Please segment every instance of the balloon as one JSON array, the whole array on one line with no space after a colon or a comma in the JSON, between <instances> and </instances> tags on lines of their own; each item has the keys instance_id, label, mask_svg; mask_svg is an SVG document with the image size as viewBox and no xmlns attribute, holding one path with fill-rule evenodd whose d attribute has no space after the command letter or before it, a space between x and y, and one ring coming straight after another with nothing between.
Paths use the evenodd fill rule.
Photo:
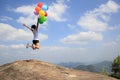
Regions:
<instances>
[{"instance_id":1,"label":"balloon","mask_svg":"<svg viewBox=\"0 0 120 80\"><path fill-rule=\"evenodd\" d=\"M47 18L48 14L46 11L44 16L46 16Z\"/></svg>"},{"instance_id":2,"label":"balloon","mask_svg":"<svg viewBox=\"0 0 120 80\"><path fill-rule=\"evenodd\" d=\"M43 23L40 19L39 22L40 24L44 24Z\"/></svg>"},{"instance_id":3,"label":"balloon","mask_svg":"<svg viewBox=\"0 0 120 80\"><path fill-rule=\"evenodd\" d=\"M45 14L46 13L42 10L40 10L39 14L40 16L44 16Z\"/></svg>"},{"instance_id":4,"label":"balloon","mask_svg":"<svg viewBox=\"0 0 120 80\"><path fill-rule=\"evenodd\" d=\"M40 7L36 6L35 9L35 10L38 14L41 9Z\"/></svg>"},{"instance_id":5,"label":"balloon","mask_svg":"<svg viewBox=\"0 0 120 80\"><path fill-rule=\"evenodd\" d=\"M48 6L47 5L43 5L42 8L42 10L47 11L48 10Z\"/></svg>"},{"instance_id":6,"label":"balloon","mask_svg":"<svg viewBox=\"0 0 120 80\"><path fill-rule=\"evenodd\" d=\"M44 23L47 19L45 16L42 16L41 19Z\"/></svg>"},{"instance_id":7,"label":"balloon","mask_svg":"<svg viewBox=\"0 0 120 80\"><path fill-rule=\"evenodd\" d=\"M35 10L34 13L35 15L39 15L38 14Z\"/></svg>"},{"instance_id":8,"label":"balloon","mask_svg":"<svg viewBox=\"0 0 120 80\"><path fill-rule=\"evenodd\" d=\"M43 24L43 22L40 17L39 22L41 24Z\"/></svg>"},{"instance_id":9,"label":"balloon","mask_svg":"<svg viewBox=\"0 0 120 80\"><path fill-rule=\"evenodd\" d=\"M48 6L47 5L43 5L42 1L41 3L40 1L35 8L34 14L37 15L39 16L37 17L40 17L38 21L41 25L42 24L47 20L48 13L46 11L48 10Z\"/></svg>"},{"instance_id":10,"label":"balloon","mask_svg":"<svg viewBox=\"0 0 120 80\"><path fill-rule=\"evenodd\" d=\"M36 5L41 8L42 8L42 4L43 6L42 2L40 2Z\"/></svg>"},{"instance_id":11,"label":"balloon","mask_svg":"<svg viewBox=\"0 0 120 80\"><path fill-rule=\"evenodd\" d=\"M39 18L39 22L40 24L44 23L47 19L45 16L43 16Z\"/></svg>"},{"instance_id":12,"label":"balloon","mask_svg":"<svg viewBox=\"0 0 120 80\"><path fill-rule=\"evenodd\" d=\"M44 15L44 23L47 19Z\"/></svg>"}]
</instances>

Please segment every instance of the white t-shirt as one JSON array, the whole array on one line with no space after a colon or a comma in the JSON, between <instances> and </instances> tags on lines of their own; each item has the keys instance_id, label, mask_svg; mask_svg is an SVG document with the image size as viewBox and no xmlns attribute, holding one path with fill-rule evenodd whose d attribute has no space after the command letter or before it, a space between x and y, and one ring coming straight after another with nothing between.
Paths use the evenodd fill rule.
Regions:
<instances>
[{"instance_id":1,"label":"white t-shirt","mask_svg":"<svg viewBox=\"0 0 120 80\"><path fill-rule=\"evenodd\" d=\"M34 35L33 40L39 40L38 35L38 31L37 31L34 29L32 29L33 35Z\"/></svg>"}]
</instances>

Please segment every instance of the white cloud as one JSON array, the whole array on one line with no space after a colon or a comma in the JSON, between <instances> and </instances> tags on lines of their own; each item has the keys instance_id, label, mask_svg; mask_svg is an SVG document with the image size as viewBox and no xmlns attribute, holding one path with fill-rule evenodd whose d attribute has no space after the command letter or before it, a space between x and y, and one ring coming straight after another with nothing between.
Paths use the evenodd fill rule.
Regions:
<instances>
[{"instance_id":1,"label":"white cloud","mask_svg":"<svg viewBox=\"0 0 120 80\"><path fill-rule=\"evenodd\" d=\"M67 20L65 16L63 15L65 14L68 7L65 3L64 5L64 1L57 1L57 3L52 3L49 7L48 13L48 17L52 20L61 22L62 21L66 21Z\"/></svg>"},{"instance_id":2,"label":"white cloud","mask_svg":"<svg viewBox=\"0 0 120 80\"><path fill-rule=\"evenodd\" d=\"M95 16L94 16L90 14L91 15L87 14L85 16L81 17L78 23L78 25L79 25L84 28L92 31L102 31L106 30L107 26L107 24L103 22L96 19Z\"/></svg>"},{"instance_id":3,"label":"white cloud","mask_svg":"<svg viewBox=\"0 0 120 80\"><path fill-rule=\"evenodd\" d=\"M1 16L0 19L0 21L4 21L13 20L11 17L5 16Z\"/></svg>"},{"instance_id":4,"label":"white cloud","mask_svg":"<svg viewBox=\"0 0 120 80\"><path fill-rule=\"evenodd\" d=\"M48 18L51 20L58 21L62 22L60 21L66 21L67 20L64 15L65 14L68 7L68 6L64 4L64 1L57 1L56 3L52 3L49 7L48 12L47 10L48 14ZM25 6L21 6L14 9L13 8L14 12L16 12L24 15L22 16L20 16L17 21L20 23L24 23L28 24L32 25L30 24L35 24L37 19L37 16L34 15L35 6L37 5L27 5Z\"/></svg>"},{"instance_id":5,"label":"white cloud","mask_svg":"<svg viewBox=\"0 0 120 80\"><path fill-rule=\"evenodd\" d=\"M38 34L39 36L40 41L43 41L48 39L48 36L44 34L40 33Z\"/></svg>"},{"instance_id":6,"label":"white cloud","mask_svg":"<svg viewBox=\"0 0 120 80\"><path fill-rule=\"evenodd\" d=\"M44 50L52 51L61 51L60 54L62 51L66 51L64 52L69 51L73 48L67 47L59 46L50 46L52 47L49 46L45 46L40 49L46 51ZM74 52L75 50L79 50L84 51L84 48L74 48L73 47Z\"/></svg>"},{"instance_id":7,"label":"white cloud","mask_svg":"<svg viewBox=\"0 0 120 80\"><path fill-rule=\"evenodd\" d=\"M33 14L35 6L33 5L28 5L26 6L22 6L18 7L15 9L13 10L16 12L21 13L28 16L29 14L29 16L33 16Z\"/></svg>"},{"instance_id":8,"label":"white cloud","mask_svg":"<svg viewBox=\"0 0 120 80\"><path fill-rule=\"evenodd\" d=\"M111 0L109 0L106 4L102 4L99 8L96 8L92 11L90 11L84 14L84 16L80 17L80 18L77 24L83 28L93 31L105 31L108 27L108 23L107 22L109 21L110 17L111 14L114 13L118 12L120 7L118 4Z\"/></svg>"},{"instance_id":9,"label":"white cloud","mask_svg":"<svg viewBox=\"0 0 120 80\"><path fill-rule=\"evenodd\" d=\"M120 30L120 24L114 26L107 28L110 30Z\"/></svg>"},{"instance_id":10,"label":"white cloud","mask_svg":"<svg viewBox=\"0 0 120 80\"><path fill-rule=\"evenodd\" d=\"M118 12L118 11L120 7L117 3L112 0L109 0L106 4L102 4L98 9L97 8L95 12L106 13L110 14L108 13L114 13Z\"/></svg>"},{"instance_id":11,"label":"white cloud","mask_svg":"<svg viewBox=\"0 0 120 80\"><path fill-rule=\"evenodd\" d=\"M38 23L36 22L37 20L37 18L33 17L28 17L30 16L24 17L23 16L19 17L19 19L17 21L22 24L24 23L30 25Z\"/></svg>"},{"instance_id":12,"label":"white cloud","mask_svg":"<svg viewBox=\"0 0 120 80\"><path fill-rule=\"evenodd\" d=\"M55 62L59 63L58 62L68 61L66 62L73 61L81 60L80 56L84 55L83 52L86 50L83 48L72 48L68 47L52 46L41 46L40 50L32 51L34 50L27 48L29 49L25 49L25 46L20 44L17 45L0 45L1 56L0 57L3 61L4 60L8 57L12 57L11 56L13 57L11 59L9 58L10 60L5 62L6 64L6 62L15 61L18 59L18 60L23 59L39 59L43 61ZM79 52L80 52L82 53L78 53ZM84 59L83 57L82 59ZM11 52L8 52L9 51ZM35 54L36 53L38 54ZM71 57L72 56L74 57Z\"/></svg>"},{"instance_id":13,"label":"white cloud","mask_svg":"<svg viewBox=\"0 0 120 80\"><path fill-rule=\"evenodd\" d=\"M26 31L22 29L17 29L12 26L8 24L0 23L1 28L0 31L0 37L1 35L0 39L3 41L7 40L5 41L7 42L9 40L13 41L11 40L16 41L20 41L31 40L32 38L33 37L31 32L30 31ZM45 40L49 37L47 35L39 33L39 37L41 41L44 40ZM21 26L22 26L22 25L21 24Z\"/></svg>"},{"instance_id":14,"label":"white cloud","mask_svg":"<svg viewBox=\"0 0 120 80\"><path fill-rule=\"evenodd\" d=\"M79 48L81 47L76 48L70 47L54 46L41 46L40 50L33 51L33 50L28 48L27 50L25 47L25 46L20 44L16 45L0 45L1 56L0 57L3 61L5 60L5 62L4 63L14 61L22 59L22 60L25 59L37 59L42 61L55 62L53 63L66 62L83 62L87 63L94 62L98 62L106 60L110 60L110 61L114 59L119 53L118 53L120 50L119 51L120 46L118 45L114 42L108 42L110 43L106 43L106 45L100 45L95 47L85 48ZM3 62L0 62L1 63L3 63ZM7 58L9 59L6 59Z\"/></svg>"},{"instance_id":15,"label":"white cloud","mask_svg":"<svg viewBox=\"0 0 120 80\"><path fill-rule=\"evenodd\" d=\"M86 43L90 41L99 41L103 39L101 38L103 38L101 34L89 31L90 32L80 32L77 34L70 35L60 40L61 42L71 44L81 44Z\"/></svg>"},{"instance_id":16,"label":"white cloud","mask_svg":"<svg viewBox=\"0 0 120 80\"><path fill-rule=\"evenodd\" d=\"M35 5L28 5L24 6L21 6L14 9L14 13L15 12L22 14L24 16L20 16L17 21L22 24L23 23L25 23L29 25L34 24L36 24L37 18L38 17L34 15L34 13Z\"/></svg>"},{"instance_id":17,"label":"white cloud","mask_svg":"<svg viewBox=\"0 0 120 80\"><path fill-rule=\"evenodd\" d=\"M8 24L0 23L1 28L0 31L1 40L4 40L2 41L7 40L5 41L10 40L18 40L16 41L20 40L23 40L30 39L30 33L25 31L21 29L17 29Z\"/></svg>"},{"instance_id":18,"label":"white cloud","mask_svg":"<svg viewBox=\"0 0 120 80\"><path fill-rule=\"evenodd\" d=\"M21 44L17 44L19 45L0 45L0 48L3 49L18 49L25 48L25 45Z\"/></svg>"}]
</instances>

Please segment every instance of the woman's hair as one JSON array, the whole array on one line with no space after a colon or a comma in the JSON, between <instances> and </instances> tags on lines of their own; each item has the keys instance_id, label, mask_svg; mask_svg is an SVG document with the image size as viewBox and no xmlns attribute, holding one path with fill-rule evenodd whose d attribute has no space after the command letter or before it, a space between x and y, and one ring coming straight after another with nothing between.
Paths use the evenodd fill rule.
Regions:
<instances>
[{"instance_id":1,"label":"woman's hair","mask_svg":"<svg viewBox=\"0 0 120 80\"><path fill-rule=\"evenodd\" d=\"M36 25L32 25L31 28L36 29Z\"/></svg>"}]
</instances>

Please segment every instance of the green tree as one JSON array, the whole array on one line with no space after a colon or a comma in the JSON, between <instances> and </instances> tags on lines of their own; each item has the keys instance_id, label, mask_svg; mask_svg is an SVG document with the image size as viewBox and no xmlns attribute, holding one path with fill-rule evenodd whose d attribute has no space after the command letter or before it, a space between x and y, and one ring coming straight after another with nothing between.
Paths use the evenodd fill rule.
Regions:
<instances>
[{"instance_id":1,"label":"green tree","mask_svg":"<svg viewBox=\"0 0 120 80\"><path fill-rule=\"evenodd\" d=\"M101 74L102 73L104 75L109 75L108 71L107 71L106 67L103 67L102 70Z\"/></svg>"},{"instance_id":2,"label":"green tree","mask_svg":"<svg viewBox=\"0 0 120 80\"><path fill-rule=\"evenodd\" d=\"M120 79L120 55L118 55L114 60L112 63L112 70L110 71L114 72L110 75L116 78Z\"/></svg>"}]
</instances>

